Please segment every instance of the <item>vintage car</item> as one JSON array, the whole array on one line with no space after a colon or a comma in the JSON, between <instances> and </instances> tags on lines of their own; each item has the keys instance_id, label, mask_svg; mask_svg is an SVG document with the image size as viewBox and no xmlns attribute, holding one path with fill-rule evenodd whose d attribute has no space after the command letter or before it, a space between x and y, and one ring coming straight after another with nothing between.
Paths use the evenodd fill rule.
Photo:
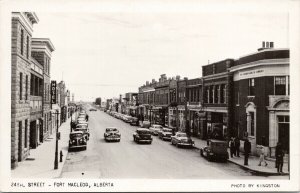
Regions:
<instances>
[{"instance_id":1,"label":"vintage car","mask_svg":"<svg viewBox=\"0 0 300 193\"><path fill-rule=\"evenodd\" d=\"M146 128L140 128L136 129L136 130L133 135L133 140L137 143L143 142L151 144L153 139L152 138L150 130Z\"/></svg>"},{"instance_id":2,"label":"vintage car","mask_svg":"<svg viewBox=\"0 0 300 193\"><path fill-rule=\"evenodd\" d=\"M192 139L187 137L186 133L181 132L177 132L174 136L171 136L171 143L172 145L176 145L177 147L182 146L189 147L193 147L195 145L193 140Z\"/></svg>"},{"instance_id":3,"label":"vintage car","mask_svg":"<svg viewBox=\"0 0 300 193\"><path fill-rule=\"evenodd\" d=\"M172 129L168 128L162 128L159 132L158 130L158 135L160 139L165 140L166 140L170 141L171 139L172 133Z\"/></svg>"},{"instance_id":4,"label":"vintage car","mask_svg":"<svg viewBox=\"0 0 300 193\"><path fill-rule=\"evenodd\" d=\"M106 129L104 135L104 139L107 141L116 141L120 142L121 136L121 135L118 129L114 127L109 127L107 128Z\"/></svg>"},{"instance_id":5,"label":"vintage car","mask_svg":"<svg viewBox=\"0 0 300 193\"><path fill-rule=\"evenodd\" d=\"M78 123L80 124L77 124L74 130L75 131L82 131L84 136L86 140L89 140L90 135L88 127L86 124Z\"/></svg>"},{"instance_id":6,"label":"vintage car","mask_svg":"<svg viewBox=\"0 0 300 193\"><path fill-rule=\"evenodd\" d=\"M145 128L149 128L150 126L150 122L147 120L143 120L145 121L140 121L140 127Z\"/></svg>"},{"instance_id":7,"label":"vintage car","mask_svg":"<svg viewBox=\"0 0 300 193\"><path fill-rule=\"evenodd\" d=\"M133 116L130 122L130 125L135 126L139 126L139 123L138 118L134 117Z\"/></svg>"},{"instance_id":8,"label":"vintage car","mask_svg":"<svg viewBox=\"0 0 300 193\"><path fill-rule=\"evenodd\" d=\"M87 146L87 142L82 131L74 131L70 133L69 138L69 150L78 149L82 149L86 150Z\"/></svg>"},{"instance_id":9,"label":"vintage car","mask_svg":"<svg viewBox=\"0 0 300 193\"><path fill-rule=\"evenodd\" d=\"M218 160L227 161L228 157L229 159L228 150L227 152L228 145L226 141L224 141L213 139L209 139L208 142L208 146L206 146L202 148L200 148L200 154L202 157L206 157L209 161Z\"/></svg>"},{"instance_id":10,"label":"vintage car","mask_svg":"<svg viewBox=\"0 0 300 193\"><path fill-rule=\"evenodd\" d=\"M150 126L149 129L151 131L152 135L158 135L158 132L162 129L164 128L162 126L157 124L154 124Z\"/></svg>"}]
</instances>

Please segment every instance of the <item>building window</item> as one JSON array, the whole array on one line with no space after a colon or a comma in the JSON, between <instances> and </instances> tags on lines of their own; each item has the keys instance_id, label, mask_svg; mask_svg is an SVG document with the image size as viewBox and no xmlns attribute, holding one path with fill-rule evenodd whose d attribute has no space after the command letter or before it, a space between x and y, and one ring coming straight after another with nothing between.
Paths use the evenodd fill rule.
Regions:
<instances>
[{"instance_id":1,"label":"building window","mask_svg":"<svg viewBox=\"0 0 300 193\"><path fill-rule=\"evenodd\" d=\"M26 75L26 77L25 82L26 80L25 85L26 83L25 88L25 99L28 100L28 75Z\"/></svg>"},{"instance_id":2,"label":"building window","mask_svg":"<svg viewBox=\"0 0 300 193\"><path fill-rule=\"evenodd\" d=\"M290 121L289 116L278 116L278 123L289 123Z\"/></svg>"},{"instance_id":3,"label":"building window","mask_svg":"<svg viewBox=\"0 0 300 193\"><path fill-rule=\"evenodd\" d=\"M26 118L25 123L25 134L24 147L27 148L28 146L28 121Z\"/></svg>"},{"instance_id":4,"label":"building window","mask_svg":"<svg viewBox=\"0 0 300 193\"><path fill-rule=\"evenodd\" d=\"M34 95L33 90L34 92L34 75L31 74L30 83L30 95L34 96L32 95Z\"/></svg>"},{"instance_id":5,"label":"building window","mask_svg":"<svg viewBox=\"0 0 300 193\"><path fill-rule=\"evenodd\" d=\"M217 103L220 103L221 99L220 101L221 96L220 98L221 94L220 96L221 90L220 91L221 87L219 84L217 87Z\"/></svg>"},{"instance_id":6,"label":"building window","mask_svg":"<svg viewBox=\"0 0 300 193\"><path fill-rule=\"evenodd\" d=\"M20 44L21 48L21 55L23 55L24 39L24 31L25 30L21 29L21 41L20 42L21 46Z\"/></svg>"},{"instance_id":7,"label":"building window","mask_svg":"<svg viewBox=\"0 0 300 193\"><path fill-rule=\"evenodd\" d=\"M254 133L255 130L254 123L255 120L254 119L254 112L249 112L250 116L250 135L253 136L255 135L255 131Z\"/></svg>"},{"instance_id":8,"label":"building window","mask_svg":"<svg viewBox=\"0 0 300 193\"><path fill-rule=\"evenodd\" d=\"M26 47L27 54L26 52L27 58L28 60L29 58L29 52L30 54L29 49L29 36L27 36L27 43L26 41L27 45L26 43L27 49Z\"/></svg>"},{"instance_id":9,"label":"building window","mask_svg":"<svg viewBox=\"0 0 300 193\"><path fill-rule=\"evenodd\" d=\"M209 87L207 87L206 90L206 103L209 103Z\"/></svg>"},{"instance_id":10,"label":"building window","mask_svg":"<svg viewBox=\"0 0 300 193\"><path fill-rule=\"evenodd\" d=\"M280 77L275 77L275 95L286 95L286 85L287 87L286 81L286 77L282 76Z\"/></svg>"},{"instance_id":11,"label":"building window","mask_svg":"<svg viewBox=\"0 0 300 193\"><path fill-rule=\"evenodd\" d=\"M19 88L20 86L19 95L20 100L22 100L22 86L23 76L22 78L23 75L20 71L20 81Z\"/></svg>"},{"instance_id":12,"label":"building window","mask_svg":"<svg viewBox=\"0 0 300 193\"><path fill-rule=\"evenodd\" d=\"M220 103L224 103L224 85L220 85Z\"/></svg>"},{"instance_id":13,"label":"building window","mask_svg":"<svg viewBox=\"0 0 300 193\"><path fill-rule=\"evenodd\" d=\"M253 79L249 79L249 91L248 96L254 96L255 94L254 90L255 86L255 80L252 78Z\"/></svg>"},{"instance_id":14,"label":"building window","mask_svg":"<svg viewBox=\"0 0 300 193\"><path fill-rule=\"evenodd\" d=\"M224 101L223 101L225 105L227 102L227 85L224 85L223 90L223 95Z\"/></svg>"}]
</instances>

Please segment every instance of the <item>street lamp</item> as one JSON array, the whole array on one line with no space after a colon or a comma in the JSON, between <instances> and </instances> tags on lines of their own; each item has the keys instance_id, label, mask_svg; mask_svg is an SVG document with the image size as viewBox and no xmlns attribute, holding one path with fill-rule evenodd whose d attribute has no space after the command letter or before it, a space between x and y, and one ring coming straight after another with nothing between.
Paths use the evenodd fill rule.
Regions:
<instances>
[{"instance_id":1,"label":"street lamp","mask_svg":"<svg viewBox=\"0 0 300 193\"><path fill-rule=\"evenodd\" d=\"M58 141L60 137L58 130L59 125L58 124L58 115L60 114L57 109L55 113L52 114L56 114L57 118L57 122L56 126L57 124L56 133L56 142L55 153L54 168L54 169L58 169Z\"/></svg>"}]
</instances>

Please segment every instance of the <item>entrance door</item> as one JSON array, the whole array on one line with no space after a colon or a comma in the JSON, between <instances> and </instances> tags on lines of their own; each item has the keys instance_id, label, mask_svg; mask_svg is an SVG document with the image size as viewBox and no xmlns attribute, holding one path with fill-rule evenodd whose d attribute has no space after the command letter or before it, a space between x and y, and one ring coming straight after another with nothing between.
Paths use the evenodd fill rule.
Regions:
<instances>
[{"instance_id":1,"label":"entrance door","mask_svg":"<svg viewBox=\"0 0 300 193\"><path fill-rule=\"evenodd\" d=\"M281 142L284 152L285 150L287 154L288 152L289 154L289 123L279 123L278 125L279 137L278 135L279 142Z\"/></svg>"},{"instance_id":2,"label":"entrance door","mask_svg":"<svg viewBox=\"0 0 300 193\"><path fill-rule=\"evenodd\" d=\"M30 124L30 148L31 148L35 149L36 147L36 121L31 121Z\"/></svg>"}]
</instances>

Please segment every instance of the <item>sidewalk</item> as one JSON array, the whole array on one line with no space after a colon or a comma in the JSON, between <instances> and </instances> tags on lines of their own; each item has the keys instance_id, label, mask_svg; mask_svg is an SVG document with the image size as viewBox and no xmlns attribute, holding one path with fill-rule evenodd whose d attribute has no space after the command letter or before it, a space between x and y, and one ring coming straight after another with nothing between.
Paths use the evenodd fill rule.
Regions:
<instances>
[{"instance_id":1,"label":"sidewalk","mask_svg":"<svg viewBox=\"0 0 300 193\"><path fill-rule=\"evenodd\" d=\"M237 165L238 165L244 169L249 170L259 175L289 175L288 168L288 163L284 163L283 168L283 174L281 174L277 173L277 168L275 168L275 160L266 160L268 164L265 168L264 164L261 165L263 166L258 166L259 161L259 157L255 156L250 156L248 160L248 166L245 166L244 163L244 157L243 152L240 152L240 157L232 157L234 158L229 157L228 161ZM206 140L202 140L195 137L192 137L192 138L195 142L195 148L199 149L202 147L206 146L207 143Z\"/></svg>"},{"instance_id":2,"label":"sidewalk","mask_svg":"<svg viewBox=\"0 0 300 193\"><path fill-rule=\"evenodd\" d=\"M60 137L62 138L58 142L58 161L59 165L57 170L54 170L55 150L56 142L55 133L53 134L47 139L39 146L35 149L31 149L29 157L25 160L19 163L19 165L13 170L11 170L11 177L14 178L56 178L60 176L65 161L68 153L68 145L70 129L70 119L69 119L59 127ZM59 163L60 159L60 153L61 149L63 153L63 161Z\"/></svg>"}]
</instances>

